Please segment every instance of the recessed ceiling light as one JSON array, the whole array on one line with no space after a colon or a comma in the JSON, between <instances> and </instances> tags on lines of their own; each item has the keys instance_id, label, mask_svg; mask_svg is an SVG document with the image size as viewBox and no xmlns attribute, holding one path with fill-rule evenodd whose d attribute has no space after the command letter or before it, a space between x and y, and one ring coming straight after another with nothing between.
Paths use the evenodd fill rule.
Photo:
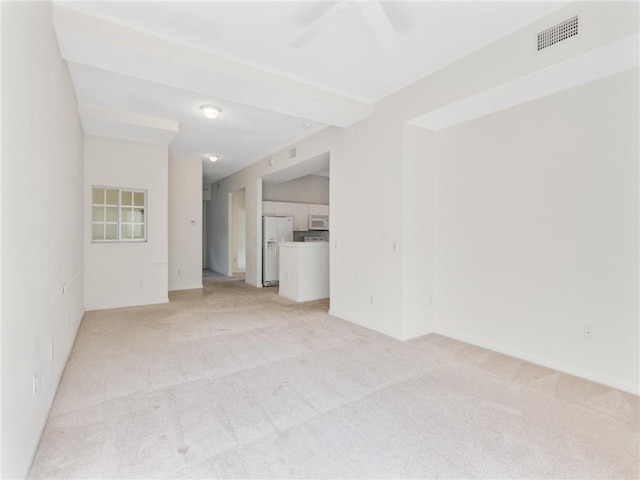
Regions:
<instances>
[{"instance_id":1,"label":"recessed ceiling light","mask_svg":"<svg viewBox=\"0 0 640 480\"><path fill-rule=\"evenodd\" d=\"M312 124L308 123L304 123L306 124L303 124L303 128L306 129L308 129L312 127Z\"/></svg>"},{"instance_id":2,"label":"recessed ceiling light","mask_svg":"<svg viewBox=\"0 0 640 480\"><path fill-rule=\"evenodd\" d=\"M217 155L208 155L208 159L213 162L216 162L219 158L219 156Z\"/></svg>"},{"instance_id":3,"label":"recessed ceiling light","mask_svg":"<svg viewBox=\"0 0 640 480\"><path fill-rule=\"evenodd\" d=\"M207 118L214 119L218 117L222 110L220 107L212 105L202 105L200 108L202 112Z\"/></svg>"}]
</instances>

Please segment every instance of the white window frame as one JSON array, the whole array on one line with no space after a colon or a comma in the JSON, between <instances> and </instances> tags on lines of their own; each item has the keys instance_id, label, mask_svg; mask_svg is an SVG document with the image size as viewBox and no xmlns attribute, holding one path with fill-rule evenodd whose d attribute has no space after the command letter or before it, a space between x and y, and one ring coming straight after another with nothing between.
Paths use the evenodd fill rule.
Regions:
<instances>
[{"instance_id":1,"label":"white window frame","mask_svg":"<svg viewBox=\"0 0 640 480\"><path fill-rule=\"evenodd\" d=\"M141 189L109 186L97 185L92 185L91 190L91 243L142 243L147 242L148 220L148 210L147 205L148 201L146 189ZM106 225L117 223L117 238L108 239L106 238L98 239L94 238L93 229L93 224L101 224L105 226L105 230L104 234L106 237ZM142 225L143 229L143 237L139 238L123 237L123 224L130 225L132 229L137 225ZM117 190L117 204L106 204L106 190ZM94 189L101 189L105 190L105 194L104 203L94 203ZM106 217L106 207L116 207L116 222L107 222ZM94 221L94 207L105 207L103 221ZM132 214L132 222L123 222L122 209L131 206ZM143 216L143 222L134 222L133 211L137 208L142 208ZM132 194L132 204L123 206L122 201L123 192L127 192ZM134 199L136 193L143 193L143 207L136 206Z\"/></svg>"}]
</instances>

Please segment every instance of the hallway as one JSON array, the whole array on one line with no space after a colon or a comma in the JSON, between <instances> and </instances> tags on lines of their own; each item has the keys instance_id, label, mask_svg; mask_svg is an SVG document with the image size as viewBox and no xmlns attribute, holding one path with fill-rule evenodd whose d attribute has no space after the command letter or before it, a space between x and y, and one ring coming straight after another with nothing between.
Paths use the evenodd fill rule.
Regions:
<instances>
[{"instance_id":1,"label":"hallway","mask_svg":"<svg viewBox=\"0 0 640 480\"><path fill-rule=\"evenodd\" d=\"M638 397L433 334L404 343L327 315L328 302L297 304L276 296L276 289L255 289L238 280L206 275L204 290L173 293L169 304L91 312L85 315L31 471L31 478L275 478L504 477L638 478Z\"/></svg>"}]
</instances>

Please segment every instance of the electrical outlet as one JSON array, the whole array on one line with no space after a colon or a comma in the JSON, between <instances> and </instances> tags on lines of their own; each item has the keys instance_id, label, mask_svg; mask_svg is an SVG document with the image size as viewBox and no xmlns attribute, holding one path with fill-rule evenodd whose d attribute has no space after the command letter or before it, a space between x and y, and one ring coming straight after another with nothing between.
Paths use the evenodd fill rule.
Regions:
<instances>
[{"instance_id":1,"label":"electrical outlet","mask_svg":"<svg viewBox=\"0 0 640 480\"><path fill-rule=\"evenodd\" d=\"M593 331L591 327L587 325L585 325L583 330L584 338L588 340L592 340L593 338Z\"/></svg>"},{"instance_id":2,"label":"electrical outlet","mask_svg":"<svg viewBox=\"0 0 640 480\"><path fill-rule=\"evenodd\" d=\"M374 304L375 298L373 294L371 294L370 297L370 304Z\"/></svg>"},{"instance_id":3,"label":"electrical outlet","mask_svg":"<svg viewBox=\"0 0 640 480\"><path fill-rule=\"evenodd\" d=\"M34 373L33 377L32 378L33 396L36 396L38 389L38 373Z\"/></svg>"}]
</instances>

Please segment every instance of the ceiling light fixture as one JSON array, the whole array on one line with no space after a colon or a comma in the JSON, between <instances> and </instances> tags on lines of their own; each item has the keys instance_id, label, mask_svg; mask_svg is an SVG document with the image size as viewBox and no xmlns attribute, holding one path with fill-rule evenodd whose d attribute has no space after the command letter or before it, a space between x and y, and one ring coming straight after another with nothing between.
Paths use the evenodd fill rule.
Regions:
<instances>
[{"instance_id":1,"label":"ceiling light fixture","mask_svg":"<svg viewBox=\"0 0 640 480\"><path fill-rule=\"evenodd\" d=\"M218 117L220 114L222 110L221 108L213 105L202 105L200 108L202 112L205 116L206 117L210 119L214 119Z\"/></svg>"},{"instance_id":2,"label":"ceiling light fixture","mask_svg":"<svg viewBox=\"0 0 640 480\"><path fill-rule=\"evenodd\" d=\"M219 156L217 155L208 155L208 159L213 162L216 162L219 158Z\"/></svg>"}]
</instances>

